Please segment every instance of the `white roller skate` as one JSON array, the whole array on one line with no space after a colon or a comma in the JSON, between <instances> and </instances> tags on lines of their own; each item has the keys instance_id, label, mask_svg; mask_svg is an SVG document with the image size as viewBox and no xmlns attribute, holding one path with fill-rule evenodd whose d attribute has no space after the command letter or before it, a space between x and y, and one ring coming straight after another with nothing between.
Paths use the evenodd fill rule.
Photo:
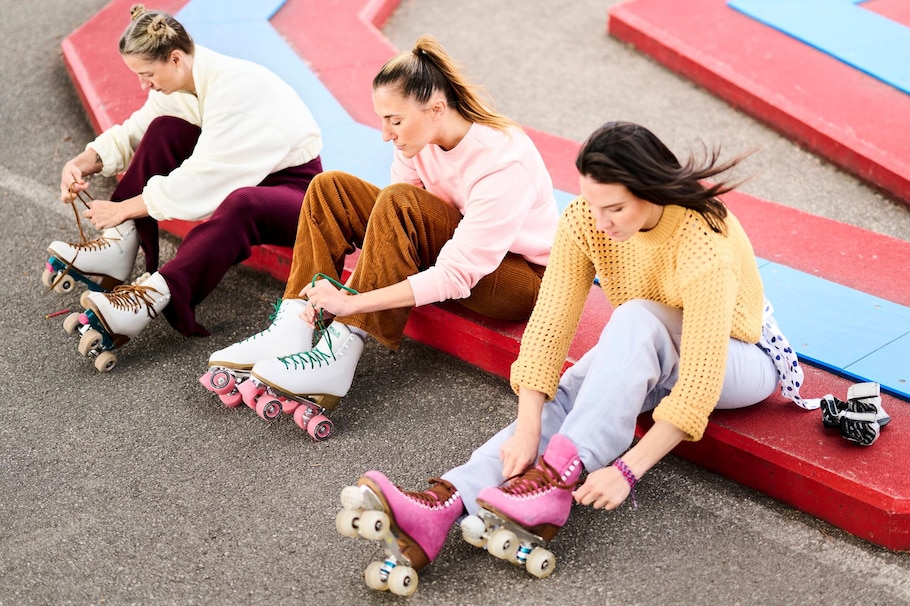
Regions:
<instances>
[{"instance_id":1,"label":"white roller skate","mask_svg":"<svg viewBox=\"0 0 910 606\"><path fill-rule=\"evenodd\" d=\"M116 365L117 359L112 350L122 346L141 332L164 308L170 301L169 289L163 277L157 272L151 275L145 273L132 284L117 286L111 293L87 292L84 299L87 309L81 314L72 314L64 321L64 329L71 334L80 333L79 352L84 356L95 358L95 368L106 373Z\"/></svg>"},{"instance_id":2,"label":"white roller skate","mask_svg":"<svg viewBox=\"0 0 910 606\"><path fill-rule=\"evenodd\" d=\"M263 419L274 419L282 412L293 414L294 421L315 439L322 440L329 438L334 426L324 413L334 408L350 388L356 367L364 346L363 339L343 324L335 322L325 328L318 343L313 349L281 357L261 360L252 367L250 385L258 387L261 391L255 398L255 410Z\"/></svg>"},{"instance_id":3,"label":"white roller skate","mask_svg":"<svg viewBox=\"0 0 910 606\"><path fill-rule=\"evenodd\" d=\"M42 274L42 283L49 288L63 294L71 292L79 281L93 291L109 291L122 284L128 279L135 262L139 246L139 236L133 221L129 220L118 226L104 230L101 236L89 241L83 238L81 243L52 242L47 249L51 255Z\"/></svg>"},{"instance_id":4,"label":"white roller skate","mask_svg":"<svg viewBox=\"0 0 910 606\"><path fill-rule=\"evenodd\" d=\"M272 324L266 329L230 346L212 353L208 361L208 369L198 380L208 390L216 393L225 405L232 408L238 406L243 400L248 406L255 407L255 399L261 392L252 384L244 386L255 363L261 360L294 354L312 348L313 331L300 316L306 305L303 299L285 299L275 306L274 311L270 318Z\"/></svg>"}]
</instances>

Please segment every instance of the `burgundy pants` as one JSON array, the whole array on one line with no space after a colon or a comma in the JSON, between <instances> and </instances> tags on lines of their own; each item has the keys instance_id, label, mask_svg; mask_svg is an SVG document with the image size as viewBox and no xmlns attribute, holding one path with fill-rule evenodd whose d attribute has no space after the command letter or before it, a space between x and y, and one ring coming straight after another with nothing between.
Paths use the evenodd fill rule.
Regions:
<instances>
[{"instance_id":1,"label":"burgundy pants","mask_svg":"<svg viewBox=\"0 0 910 606\"><path fill-rule=\"evenodd\" d=\"M293 247L300 208L310 180L323 169L318 157L306 164L285 169L267 176L259 185L239 188L227 196L210 218L198 224L186 235L173 258L158 269L159 253L158 222L150 217L135 220L148 272L159 271L169 285L171 299L163 314L173 327L186 336L205 336L210 333L195 319L195 307L215 289L230 267L247 259L254 245L268 244ZM153 176L169 174L191 155L201 132L200 128L176 117L159 117L152 122L142 139L129 166L111 197L113 201L121 201L141 194L147 181Z\"/></svg>"}]
</instances>

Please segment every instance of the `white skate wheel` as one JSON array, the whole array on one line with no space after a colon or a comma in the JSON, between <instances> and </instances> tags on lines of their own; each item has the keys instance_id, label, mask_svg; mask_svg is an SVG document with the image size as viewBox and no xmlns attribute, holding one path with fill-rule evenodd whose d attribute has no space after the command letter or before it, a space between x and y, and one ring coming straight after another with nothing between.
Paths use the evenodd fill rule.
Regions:
<instances>
[{"instance_id":1,"label":"white skate wheel","mask_svg":"<svg viewBox=\"0 0 910 606\"><path fill-rule=\"evenodd\" d=\"M527 559L525 564L527 572L533 576L542 579L547 577L552 573L555 568L555 557L553 553L548 550L541 547L537 547L532 550Z\"/></svg>"},{"instance_id":2,"label":"white skate wheel","mask_svg":"<svg viewBox=\"0 0 910 606\"><path fill-rule=\"evenodd\" d=\"M469 515L462 520L460 524L464 540L470 544L479 547L483 547L486 542L484 536L486 529L484 522L477 515Z\"/></svg>"},{"instance_id":3,"label":"white skate wheel","mask_svg":"<svg viewBox=\"0 0 910 606\"><path fill-rule=\"evenodd\" d=\"M341 490L340 498L341 504L345 509L363 509L364 501L363 494L358 486L348 486Z\"/></svg>"}]
</instances>

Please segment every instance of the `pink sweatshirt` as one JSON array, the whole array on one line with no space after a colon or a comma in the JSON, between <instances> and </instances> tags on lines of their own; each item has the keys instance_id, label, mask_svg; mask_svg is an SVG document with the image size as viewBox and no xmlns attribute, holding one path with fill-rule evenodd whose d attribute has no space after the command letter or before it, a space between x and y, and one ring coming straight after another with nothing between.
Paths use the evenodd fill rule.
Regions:
<instances>
[{"instance_id":1,"label":"pink sweatshirt","mask_svg":"<svg viewBox=\"0 0 910 606\"><path fill-rule=\"evenodd\" d=\"M538 151L528 136L519 129L512 129L507 133L475 123L455 149L445 151L436 145L428 145L413 158L407 159L396 149L391 172L392 183L405 182L421 187L457 208L463 217L452 238L442 249L434 266L409 277L417 306L453 299L467 298L478 280L496 270L508 251L519 254L532 263L546 266L559 218L550 176Z\"/></svg>"}]
</instances>

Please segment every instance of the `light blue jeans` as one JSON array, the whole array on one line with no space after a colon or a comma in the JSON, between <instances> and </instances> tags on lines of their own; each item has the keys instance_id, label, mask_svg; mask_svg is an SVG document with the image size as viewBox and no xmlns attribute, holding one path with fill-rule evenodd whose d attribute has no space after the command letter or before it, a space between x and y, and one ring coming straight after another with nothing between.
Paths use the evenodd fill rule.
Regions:
<instances>
[{"instance_id":1,"label":"light blue jeans","mask_svg":"<svg viewBox=\"0 0 910 606\"><path fill-rule=\"evenodd\" d=\"M677 382L682 324L682 311L649 300L632 300L615 309L597 344L562 376L554 400L546 403L542 415L542 433L539 451L543 453L551 437L557 433L563 434L575 444L586 470L590 472L609 465L632 445L638 415L653 409ZM779 376L771 359L758 345L730 339L724 383L716 409L732 409L750 406L769 397L778 386ZM469 513L477 511L475 499L482 489L503 482L499 451L501 446L515 431L514 421L477 449L466 463L447 472L443 477L457 488Z\"/></svg>"}]
</instances>

